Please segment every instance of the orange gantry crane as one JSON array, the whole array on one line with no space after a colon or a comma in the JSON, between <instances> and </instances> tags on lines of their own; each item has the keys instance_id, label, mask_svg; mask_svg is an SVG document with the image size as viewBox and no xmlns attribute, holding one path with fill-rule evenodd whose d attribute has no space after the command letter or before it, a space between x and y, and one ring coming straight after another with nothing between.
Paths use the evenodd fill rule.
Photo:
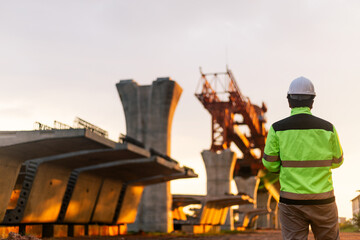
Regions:
<instances>
[{"instance_id":1,"label":"orange gantry crane","mask_svg":"<svg viewBox=\"0 0 360 240\"><path fill-rule=\"evenodd\" d=\"M261 157L263 154L267 133L265 126L265 112L268 110L263 102L261 107L251 103L250 99L242 94L230 69L226 68L226 72L214 73L203 73L200 68L201 77L199 83L201 90L195 95L212 116L212 134L211 151L217 152L229 148L232 142L238 147L243 154L242 158L238 159L235 168L234 176L240 176L247 177L252 175L256 175L259 169L263 168L261 161Z\"/></svg>"}]
</instances>

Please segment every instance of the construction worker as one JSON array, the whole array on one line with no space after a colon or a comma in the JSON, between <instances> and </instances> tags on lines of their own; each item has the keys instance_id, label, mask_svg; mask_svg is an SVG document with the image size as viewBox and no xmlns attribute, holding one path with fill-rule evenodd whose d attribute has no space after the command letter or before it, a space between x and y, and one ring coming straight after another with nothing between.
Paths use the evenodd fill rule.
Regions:
<instances>
[{"instance_id":1,"label":"construction worker","mask_svg":"<svg viewBox=\"0 0 360 240\"><path fill-rule=\"evenodd\" d=\"M299 77L291 82L287 96L291 112L291 116L277 122L272 125L268 133L264 154L262 161L264 165L269 171L279 173L280 188L279 213L283 239L308 239L310 225L316 240L329 239L339 239L338 213L334 195L331 170L340 166L343 162L343 153L335 127L331 123L312 115L311 111L316 93L312 82L304 77Z\"/></svg>"}]
</instances>

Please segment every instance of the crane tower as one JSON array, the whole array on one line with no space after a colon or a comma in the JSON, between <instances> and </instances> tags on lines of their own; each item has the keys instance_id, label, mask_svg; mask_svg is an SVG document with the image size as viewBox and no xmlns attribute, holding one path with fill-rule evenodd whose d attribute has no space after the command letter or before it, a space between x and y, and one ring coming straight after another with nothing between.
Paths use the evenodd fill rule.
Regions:
<instances>
[{"instance_id":1,"label":"crane tower","mask_svg":"<svg viewBox=\"0 0 360 240\"><path fill-rule=\"evenodd\" d=\"M265 115L267 108L263 102L261 107L251 103L250 99L242 94L230 69L226 68L226 72L210 73L203 73L200 67L201 78L199 84L200 90L195 95L212 116L212 138L210 151L217 152L229 148L232 142L238 147L243 154L242 158L238 159L235 167L234 176L240 176L245 177L257 175L258 170L262 168L261 157L263 155L267 132L265 125L266 122Z\"/></svg>"}]
</instances>

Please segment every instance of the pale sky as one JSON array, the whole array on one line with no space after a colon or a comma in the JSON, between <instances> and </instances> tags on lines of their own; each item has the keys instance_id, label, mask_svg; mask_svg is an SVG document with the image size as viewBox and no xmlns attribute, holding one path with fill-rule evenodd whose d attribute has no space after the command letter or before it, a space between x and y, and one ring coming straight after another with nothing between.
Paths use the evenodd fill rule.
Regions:
<instances>
[{"instance_id":1,"label":"pale sky","mask_svg":"<svg viewBox=\"0 0 360 240\"><path fill-rule=\"evenodd\" d=\"M53 1L1 0L0 6L0 130L32 130L35 120L50 125L56 120L69 124L78 116L109 131L111 138L116 141L120 133L126 133L124 113L115 85L119 80L132 78L140 84L149 84L158 77L168 76L177 81L184 90L175 113L172 132L172 157L184 165L194 168L199 175L197 180L180 180L172 182L172 193L206 194L206 176L200 152L210 148L210 115L193 95L200 77L198 67L202 66L204 72L224 71L226 63L232 69L242 93L250 98L253 103L260 104L263 100L268 106L268 125L289 115L286 97L287 88L294 77L305 76L313 81L317 95L314 106L313 114L332 122L337 128L344 151L345 162L341 168L333 171L334 185L340 216L351 217L351 199L356 196L360 185L356 180L360 169L357 150L359 143L357 122L360 118L357 103L360 90L360 2L356 0L272 0L236 0L232 1L188 0L71 0Z\"/></svg>"}]
</instances>

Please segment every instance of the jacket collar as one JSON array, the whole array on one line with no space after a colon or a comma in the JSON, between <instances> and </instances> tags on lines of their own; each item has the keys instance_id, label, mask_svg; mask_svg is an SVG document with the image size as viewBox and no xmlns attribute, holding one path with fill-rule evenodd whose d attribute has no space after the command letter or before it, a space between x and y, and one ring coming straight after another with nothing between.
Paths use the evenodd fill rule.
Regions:
<instances>
[{"instance_id":1,"label":"jacket collar","mask_svg":"<svg viewBox=\"0 0 360 240\"><path fill-rule=\"evenodd\" d=\"M308 114L312 115L312 114L309 107L295 107L297 108L292 108L291 111L291 117L292 115L301 114Z\"/></svg>"}]
</instances>

